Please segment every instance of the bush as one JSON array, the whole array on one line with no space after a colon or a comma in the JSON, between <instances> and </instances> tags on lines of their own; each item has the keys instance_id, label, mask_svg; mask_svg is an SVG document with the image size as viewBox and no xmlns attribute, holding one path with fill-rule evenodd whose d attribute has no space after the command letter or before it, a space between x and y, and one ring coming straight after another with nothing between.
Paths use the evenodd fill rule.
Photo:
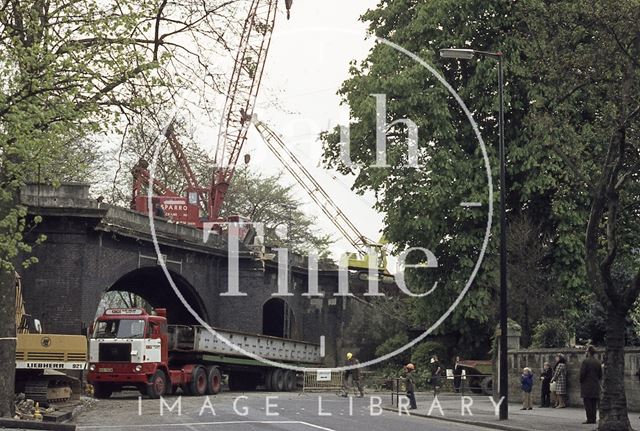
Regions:
<instances>
[{"instance_id":1,"label":"bush","mask_svg":"<svg viewBox=\"0 0 640 431\"><path fill-rule=\"evenodd\" d=\"M425 370L429 367L431 356L437 355L441 363L446 357L447 350L444 345L438 342L431 341L427 341L419 344L413 349L411 357L411 362L414 363L419 370Z\"/></svg>"},{"instance_id":2,"label":"bush","mask_svg":"<svg viewBox=\"0 0 640 431\"><path fill-rule=\"evenodd\" d=\"M565 347L568 345L570 338L570 333L566 323L560 319L543 319L534 328L533 333L532 346L539 348L558 348Z\"/></svg>"},{"instance_id":3,"label":"bush","mask_svg":"<svg viewBox=\"0 0 640 431\"><path fill-rule=\"evenodd\" d=\"M407 344L409 341L407 334L403 332L389 338L377 347L375 351L376 358L379 358L396 350ZM409 358L408 352L405 351L389 360L389 364L396 367L405 365Z\"/></svg>"}]
</instances>

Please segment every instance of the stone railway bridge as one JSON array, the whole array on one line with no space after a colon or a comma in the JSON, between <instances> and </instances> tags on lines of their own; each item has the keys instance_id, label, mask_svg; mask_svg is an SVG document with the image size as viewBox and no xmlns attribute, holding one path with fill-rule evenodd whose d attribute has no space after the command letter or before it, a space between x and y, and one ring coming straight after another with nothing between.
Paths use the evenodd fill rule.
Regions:
<instances>
[{"instance_id":1,"label":"stone railway bridge","mask_svg":"<svg viewBox=\"0 0 640 431\"><path fill-rule=\"evenodd\" d=\"M195 320L178 299L161 268L152 240L148 216L129 210L99 203L90 197L88 184L65 184L58 188L42 185L28 185L21 192L21 202L28 207L30 215L40 215L44 219L28 233L31 240L44 233L47 238L42 244L34 247L34 255L40 260L22 273L27 312L42 322L44 330L51 333L84 333L95 317L101 299L107 291L130 292L139 295L155 307L167 307L169 323L196 324ZM281 336L317 343L323 335L326 341L325 365L334 366L341 362L344 351L358 348L345 340L342 332L356 303L349 298L333 296L338 290L338 272L336 266L320 267L318 284L325 297L310 298L302 295L308 291L307 262L300 256L291 256L291 296L275 297L277 290L277 261L257 259L255 254L241 244L239 261L240 291L248 295L241 297L220 296L227 290L228 256L226 241L219 235L213 234L204 243L202 231L190 227L169 223L163 219L155 219L156 232L163 259L179 291L193 309L212 326L227 329Z\"/></svg>"}]
</instances>

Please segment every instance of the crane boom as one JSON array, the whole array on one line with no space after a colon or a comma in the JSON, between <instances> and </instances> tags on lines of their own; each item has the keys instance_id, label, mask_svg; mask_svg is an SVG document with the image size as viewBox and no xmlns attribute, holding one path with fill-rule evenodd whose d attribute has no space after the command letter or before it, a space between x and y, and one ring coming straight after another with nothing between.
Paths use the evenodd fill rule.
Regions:
<instances>
[{"instance_id":1,"label":"crane boom","mask_svg":"<svg viewBox=\"0 0 640 431\"><path fill-rule=\"evenodd\" d=\"M208 189L200 187L197 178L192 169L184 152L184 150L177 137L172 122L166 130L165 136L178 163L180 169L187 182L187 191L198 193L198 203L203 212L207 212L206 204L208 201Z\"/></svg>"},{"instance_id":2,"label":"crane boom","mask_svg":"<svg viewBox=\"0 0 640 431\"><path fill-rule=\"evenodd\" d=\"M151 182L151 175L147 168L148 168L148 162L142 159L132 168L132 174L134 178L134 183L132 199L132 208L136 207L135 203L137 198L143 196L146 190L145 189ZM180 196L158 179L154 178L153 181L153 191L163 196L176 197Z\"/></svg>"},{"instance_id":3,"label":"crane boom","mask_svg":"<svg viewBox=\"0 0 640 431\"><path fill-rule=\"evenodd\" d=\"M287 170L305 190L311 199L315 202L334 225L357 251L364 255L368 253L367 246L374 244L363 235L355 225L335 203L331 197L318 182L315 178L304 166L295 154L289 150L284 142L277 133L276 133L263 122L256 122L255 126L267 146L280 161Z\"/></svg>"},{"instance_id":4,"label":"crane boom","mask_svg":"<svg viewBox=\"0 0 640 431\"><path fill-rule=\"evenodd\" d=\"M211 192L209 198L209 218L214 220L219 218L223 202L234 172L242 148L246 140L251 118L260 86L273 31L275 24L278 0L252 0L240 39L239 49L235 60L223 113L214 162L215 166L212 181ZM291 6L291 0L286 0L287 12Z\"/></svg>"}]
</instances>

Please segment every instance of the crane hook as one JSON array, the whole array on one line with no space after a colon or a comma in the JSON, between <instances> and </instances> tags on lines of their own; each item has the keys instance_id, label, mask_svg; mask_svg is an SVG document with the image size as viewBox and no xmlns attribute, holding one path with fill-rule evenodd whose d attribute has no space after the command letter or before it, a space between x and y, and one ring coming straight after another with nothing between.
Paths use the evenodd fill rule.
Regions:
<instances>
[{"instance_id":1,"label":"crane hook","mask_svg":"<svg viewBox=\"0 0 640 431\"><path fill-rule=\"evenodd\" d=\"M290 10L292 6L293 0L285 0L285 3L287 11L287 18L289 21L290 17Z\"/></svg>"}]
</instances>

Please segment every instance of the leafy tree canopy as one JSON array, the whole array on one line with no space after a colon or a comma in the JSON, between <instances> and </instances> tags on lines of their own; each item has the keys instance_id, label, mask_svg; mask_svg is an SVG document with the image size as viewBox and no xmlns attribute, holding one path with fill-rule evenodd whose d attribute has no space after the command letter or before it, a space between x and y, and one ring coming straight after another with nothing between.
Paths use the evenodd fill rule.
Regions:
<instances>
[{"instance_id":1,"label":"leafy tree canopy","mask_svg":"<svg viewBox=\"0 0 640 431\"><path fill-rule=\"evenodd\" d=\"M486 143L493 170L493 183L497 185L497 68L494 60L478 58L467 61L439 59L440 48L471 48L504 53L506 87L507 203L509 227L511 315L526 326L527 337L539 316L555 312L568 322L576 320L580 304L590 301L592 292L586 281L584 237L593 188L592 177L596 177L616 110L613 96L624 62L611 68L611 53L628 59L631 53L614 46L617 37L628 49L633 39L633 2L619 0L614 8L606 2L594 1L586 8L582 2L512 2L384 0L363 16L372 34L391 41L416 54L439 70L470 108ZM338 130L325 134L325 164L356 177L355 191L375 191L378 210L385 214L385 237L400 251L410 247L428 247L438 258L438 270L409 270L409 284L424 291L438 281L438 289L426 299L414 301L415 323L427 325L444 311L461 290L477 258L486 221L487 181L476 137L462 110L423 66L383 43L377 43L365 60L352 65L350 78L343 83L340 93L350 108L350 157L354 165L344 164ZM491 240L483 266L473 286L442 329L462 333L462 343L472 343L479 324L492 329L498 281L497 241ZM400 119L412 119L419 127L419 168L402 167L407 163L407 129L398 124L389 130L387 146L388 168L376 167L376 101L372 94L387 94L387 123ZM628 217L621 218L621 242L626 250L638 243L636 193L630 173L627 177L630 194L623 198ZM483 211L462 209L459 203L473 201L483 202ZM497 238L497 217L491 236ZM628 268L630 257L620 265ZM425 258L416 252L417 261Z\"/></svg>"}]
</instances>

